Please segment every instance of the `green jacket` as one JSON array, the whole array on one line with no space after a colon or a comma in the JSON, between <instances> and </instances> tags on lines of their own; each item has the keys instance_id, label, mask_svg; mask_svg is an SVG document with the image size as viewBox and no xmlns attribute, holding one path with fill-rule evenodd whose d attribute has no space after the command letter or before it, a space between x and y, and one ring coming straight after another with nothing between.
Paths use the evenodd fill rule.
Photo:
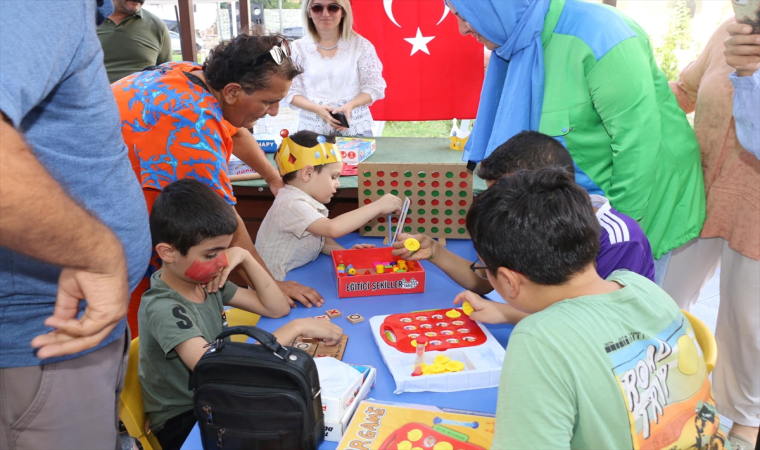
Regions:
<instances>
[{"instance_id":1,"label":"green jacket","mask_svg":"<svg viewBox=\"0 0 760 450\"><path fill-rule=\"evenodd\" d=\"M659 259L662 255L698 236L705 219L705 194L699 147L693 131L670 89L666 78L655 62L647 34L633 21L614 8L572 0L553 0L546 18L542 39L544 47L545 85L543 108L539 131L557 138L566 145L576 164L576 180L591 193L597 193L608 198L615 209L637 220L650 241L654 257Z\"/></svg>"}]
</instances>

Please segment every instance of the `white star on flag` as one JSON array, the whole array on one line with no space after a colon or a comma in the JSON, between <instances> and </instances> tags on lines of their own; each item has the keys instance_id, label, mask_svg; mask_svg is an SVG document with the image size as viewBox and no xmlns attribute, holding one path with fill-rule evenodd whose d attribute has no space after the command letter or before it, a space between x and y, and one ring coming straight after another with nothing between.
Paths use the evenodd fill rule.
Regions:
<instances>
[{"instance_id":1,"label":"white star on flag","mask_svg":"<svg viewBox=\"0 0 760 450\"><path fill-rule=\"evenodd\" d=\"M422 36L420 28L418 27L416 35L414 38L405 38L404 40L408 42L413 45L410 56L415 54L418 51L422 51L429 55L431 54L428 49L427 44L435 38L435 36L427 37Z\"/></svg>"}]
</instances>

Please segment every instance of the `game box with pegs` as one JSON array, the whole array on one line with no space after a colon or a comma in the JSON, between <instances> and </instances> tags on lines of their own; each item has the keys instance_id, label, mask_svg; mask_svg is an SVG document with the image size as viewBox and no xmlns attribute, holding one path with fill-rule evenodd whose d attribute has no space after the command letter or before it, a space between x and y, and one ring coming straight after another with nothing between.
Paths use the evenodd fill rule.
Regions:
<instances>
[{"instance_id":1,"label":"game box with pegs","mask_svg":"<svg viewBox=\"0 0 760 450\"><path fill-rule=\"evenodd\" d=\"M371 317L369 321L373 336L383 359L397 386L393 393L430 391L435 392L451 392L494 387L498 386L505 353L505 349L481 323L469 319L461 308L421 311ZM427 333L427 344L422 361L424 373L420 376L413 375L416 355L413 351L412 338L418 331L422 334ZM432 368L445 363L447 370L426 372L426 368ZM457 368L447 369L450 362L456 363ZM404 327L415 327L415 329L404 329ZM445 315L453 312L457 314Z\"/></svg>"},{"instance_id":2,"label":"game box with pegs","mask_svg":"<svg viewBox=\"0 0 760 450\"><path fill-rule=\"evenodd\" d=\"M470 347L486 343L487 337L475 321L471 320L461 309L442 309L412 313L394 314L386 317L381 326L381 336L386 344L404 353L415 353L415 348L412 344L418 337L423 336L427 337L428 343L425 351L444 351L451 349Z\"/></svg>"},{"instance_id":3,"label":"game box with pegs","mask_svg":"<svg viewBox=\"0 0 760 450\"><path fill-rule=\"evenodd\" d=\"M464 164L454 163L402 163L398 164L363 162L358 164L358 182L359 206L369 204L387 194L397 195L401 198L408 197L412 203L402 227L402 231L415 234L419 233L439 238L469 239L465 219L473 200L473 177ZM380 216L360 228L360 235L386 237L398 227L398 218L392 218L390 224L387 217Z\"/></svg>"},{"instance_id":4,"label":"game box with pegs","mask_svg":"<svg viewBox=\"0 0 760 450\"><path fill-rule=\"evenodd\" d=\"M391 247L344 250L336 250L332 252L333 268L336 278L338 297L341 298L399 294L420 293L425 291L425 270L419 262L411 261L405 261L407 271L394 273L392 268L388 269L385 263L398 265L400 258L393 256ZM341 264L347 268L352 265L356 273L352 276L345 269L342 273L339 268ZM383 264L383 273L378 273L378 264Z\"/></svg>"}]
</instances>

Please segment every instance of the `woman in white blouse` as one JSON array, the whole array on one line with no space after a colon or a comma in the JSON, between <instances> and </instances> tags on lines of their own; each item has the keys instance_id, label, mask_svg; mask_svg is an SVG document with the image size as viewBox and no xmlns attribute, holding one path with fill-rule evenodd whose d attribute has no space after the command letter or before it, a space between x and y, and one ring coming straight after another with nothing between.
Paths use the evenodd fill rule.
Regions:
<instances>
[{"instance_id":1,"label":"woman in white blouse","mask_svg":"<svg viewBox=\"0 0 760 450\"><path fill-rule=\"evenodd\" d=\"M292 60L305 72L294 79L286 101L292 106L300 109L298 130L309 130L322 134L336 133L347 136L372 136L373 119L368 107L375 101L383 98L386 84L382 76L382 64L378 58L374 46L367 40L352 30L353 19L351 6L348 0L303 0L303 19L309 33L292 44ZM343 113L350 127L343 127L331 114Z\"/></svg>"}]
</instances>

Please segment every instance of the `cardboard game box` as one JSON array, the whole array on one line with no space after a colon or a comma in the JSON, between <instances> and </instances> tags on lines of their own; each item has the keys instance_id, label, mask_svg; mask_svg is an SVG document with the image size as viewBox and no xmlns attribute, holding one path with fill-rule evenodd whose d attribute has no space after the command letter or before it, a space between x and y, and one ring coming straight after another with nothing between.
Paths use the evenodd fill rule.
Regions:
<instances>
[{"instance_id":1,"label":"cardboard game box","mask_svg":"<svg viewBox=\"0 0 760 450\"><path fill-rule=\"evenodd\" d=\"M355 166L366 159L373 154L376 148L376 143L374 139L369 139L342 137L338 137L336 140L336 144L341 152L341 156L345 164Z\"/></svg>"},{"instance_id":2,"label":"cardboard game box","mask_svg":"<svg viewBox=\"0 0 760 450\"><path fill-rule=\"evenodd\" d=\"M358 404L369 396L372 387L374 386L377 374L377 369L370 366L351 365L363 374L363 380L361 387L356 395L349 404L347 408L339 418L330 417L325 413L325 441L337 442L343 437L344 433L357 409Z\"/></svg>"},{"instance_id":3,"label":"cardboard game box","mask_svg":"<svg viewBox=\"0 0 760 450\"><path fill-rule=\"evenodd\" d=\"M279 134L256 133L254 137L263 151L266 153L275 153L281 144L283 139Z\"/></svg>"},{"instance_id":4,"label":"cardboard game box","mask_svg":"<svg viewBox=\"0 0 760 450\"><path fill-rule=\"evenodd\" d=\"M422 449L443 450L490 450L494 434L495 420L494 415L490 414L441 408L432 406L387 402L370 399L361 402L337 448L341 450L355 450L359 449L370 450Z\"/></svg>"},{"instance_id":5,"label":"cardboard game box","mask_svg":"<svg viewBox=\"0 0 760 450\"><path fill-rule=\"evenodd\" d=\"M256 171L247 165L241 160L234 155L230 155L228 163L228 175L232 176L239 175L243 175L256 173Z\"/></svg>"},{"instance_id":6,"label":"cardboard game box","mask_svg":"<svg viewBox=\"0 0 760 450\"><path fill-rule=\"evenodd\" d=\"M377 271L377 263L397 263L399 258L392 255L392 247L346 250L336 250L332 252L333 266L336 278L338 295L339 298L397 294L420 293L425 291L425 270L419 262L406 261L407 271L395 273L390 269L383 268L383 274ZM353 277L346 273L341 273L339 267L342 263L345 267L354 266L356 273Z\"/></svg>"}]
</instances>

